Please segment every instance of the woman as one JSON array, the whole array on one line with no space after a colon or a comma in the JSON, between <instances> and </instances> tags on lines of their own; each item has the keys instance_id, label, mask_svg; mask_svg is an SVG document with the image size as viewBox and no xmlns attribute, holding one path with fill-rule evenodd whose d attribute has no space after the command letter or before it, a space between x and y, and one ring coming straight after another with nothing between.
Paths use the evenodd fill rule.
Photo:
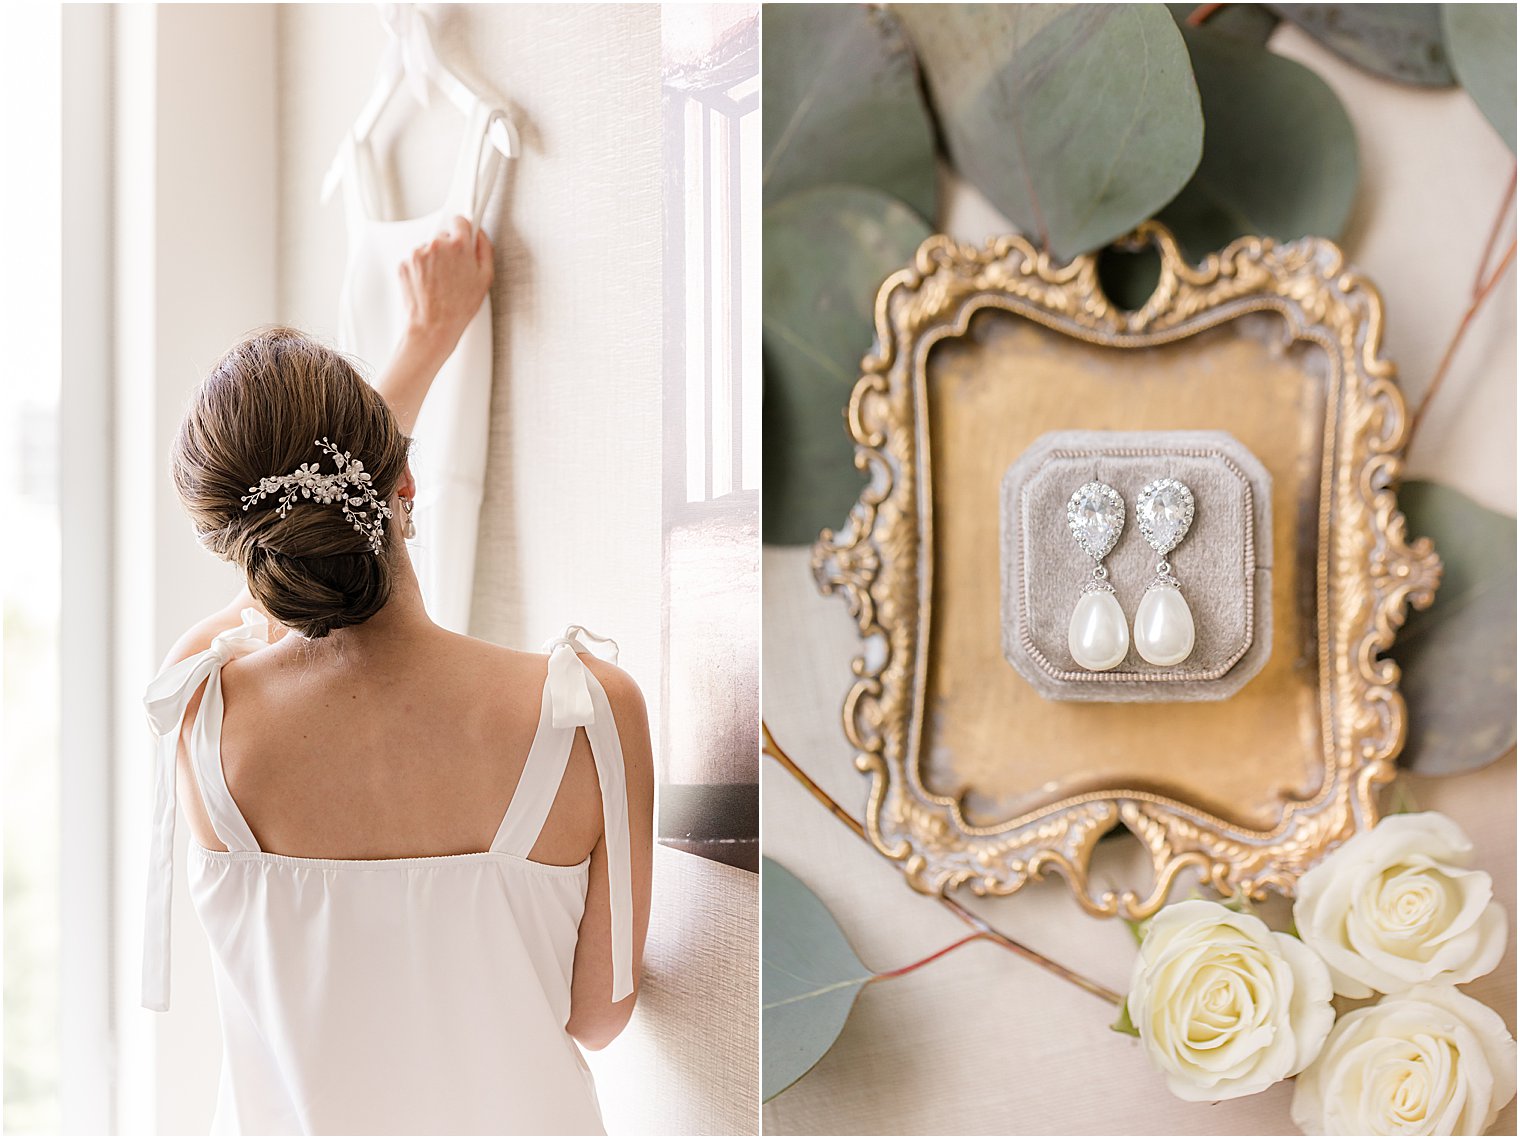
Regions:
<instances>
[{"instance_id":1,"label":"woman","mask_svg":"<svg viewBox=\"0 0 1520 1139\"><path fill-rule=\"evenodd\" d=\"M212 946L225 1057L214 1130L259 1133L600 1133L595 1090L577 1045L601 1049L620 1032L632 1012L649 912L653 795L651 748L642 696L627 674L587 653L573 628L547 656L518 652L443 630L428 619L402 538L414 489L406 438L429 386L491 284L491 243L461 218L400 268L412 320L390 366L372 389L341 355L285 328L258 333L231 349L197 390L173 448L174 483L204 545L244 570L246 589L179 639L145 701L161 745L144 972L144 1004L166 1009L176 773L190 833L189 891Z\"/></svg>"}]
</instances>

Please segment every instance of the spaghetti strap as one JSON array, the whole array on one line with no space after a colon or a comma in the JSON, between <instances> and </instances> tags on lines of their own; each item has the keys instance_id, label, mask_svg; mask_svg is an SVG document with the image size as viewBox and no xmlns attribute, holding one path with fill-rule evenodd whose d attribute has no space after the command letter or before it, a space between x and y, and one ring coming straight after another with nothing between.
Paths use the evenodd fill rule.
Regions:
<instances>
[{"instance_id":1,"label":"spaghetti strap","mask_svg":"<svg viewBox=\"0 0 1520 1139\"><path fill-rule=\"evenodd\" d=\"M190 735L188 750L202 800L217 838L231 851L258 851L260 847L228 788L222 763L221 736L224 717L221 667L211 671Z\"/></svg>"},{"instance_id":2,"label":"spaghetti strap","mask_svg":"<svg viewBox=\"0 0 1520 1139\"><path fill-rule=\"evenodd\" d=\"M504 112L479 99L471 109L466 124L447 203L447 211L450 216L458 214L469 218L475 230L480 228L484 209L490 196L490 187L498 168L496 152L489 142L489 129L496 119L506 117ZM487 174L484 193L481 188L483 171Z\"/></svg>"},{"instance_id":3,"label":"spaghetti strap","mask_svg":"<svg viewBox=\"0 0 1520 1139\"><path fill-rule=\"evenodd\" d=\"M576 625L545 646L550 658L538 726L525 767L490 850L526 858L543 828L566 768L577 728L584 728L594 757L601 795L609 874L613 968L612 1000L622 1000L633 992L631 843L624 760L615 720L604 688L576 653L590 651L581 638L611 646L610 661L616 663L617 645Z\"/></svg>"},{"instance_id":4,"label":"spaghetti strap","mask_svg":"<svg viewBox=\"0 0 1520 1139\"><path fill-rule=\"evenodd\" d=\"M268 642L268 621L257 609L245 608L240 625L217 634L209 648L164 669L149 685L144 696L144 710L157 739L143 950L142 1004L151 1010L167 1011L170 993L170 940L177 797L176 787L178 739L188 703L203 682L209 682L191 733L190 754L216 834L231 849L257 849L257 844L231 798L220 770L220 733L222 713L220 670L226 662L264 647ZM215 778L207 769L214 762Z\"/></svg>"},{"instance_id":5,"label":"spaghetti strap","mask_svg":"<svg viewBox=\"0 0 1520 1139\"><path fill-rule=\"evenodd\" d=\"M471 218L473 226L479 229L496 165L485 160L496 158L496 152L489 144L488 134L492 124L507 113L478 100L467 115L455 161L455 166L439 220L443 226L455 213ZM350 129L342 143L344 170L340 179L348 223L352 227L366 220L385 221L382 188L370 142L357 140ZM481 190L482 172L487 172L484 194Z\"/></svg>"},{"instance_id":6,"label":"spaghetti strap","mask_svg":"<svg viewBox=\"0 0 1520 1139\"><path fill-rule=\"evenodd\" d=\"M380 217L379 187L375 178L373 159L367 142L360 144L351 130L344 136L343 153L345 169L340 179L347 221L351 229L366 220L374 220Z\"/></svg>"},{"instance_id":7,"label":"spaghetti strap","mask_svg":"<svg viewBox=\"0 0 1520 1139\"><path fill-rule=\"evenodd\" d=\"M546 679L541 704L539 723L520 777L490 850L523 858L528 857L549 814L568 763L574 740L575 728L554 728L552 686Z\"/></svg>"}]
</instances>

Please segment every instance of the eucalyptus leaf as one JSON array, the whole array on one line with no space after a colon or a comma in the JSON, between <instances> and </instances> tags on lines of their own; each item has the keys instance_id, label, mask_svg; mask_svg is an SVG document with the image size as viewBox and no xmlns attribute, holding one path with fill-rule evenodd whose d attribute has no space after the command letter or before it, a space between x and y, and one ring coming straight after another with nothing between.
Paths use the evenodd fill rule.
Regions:
<instances>
[{"instance_id":1,"label":"eucalyptus leaf","mask_svg":"<svg viewBox=\"0 0 1520 1139\"><path fill-rule=\"evenodd\" d=\"M762 859L763 924L762 933L762 1099L770 1100L806 1074L835 1042L863 985L872 979L873 973L862 964L828 909L804 883L769 857Z\"/></svg>"},{"instance_id":2,"label":"eucalyptus leaf","mask_svg":"<svg viewBox=\"0 0 1520 1139\"><path fill-rule=\"evenodd\" d=\"M1338 98L1322 79L1298 63L1206 28L1183 28L1208 127L1202 160L1188 185L1160 214L1195 260L1240 236L1263 235L1286 241L1305 236L1340 237L1354 205L1358 179L1357 141L1352 123Z\"/></svg>"},{"instance_id":3,"label":"eucalyptus leaf","mask_svg":"<svg viewBox=\"0 0 1520 1139\"><path fill-rule=\"evenodd\" d=\"M1406 84L1429 87L1450 86L1456 81L1443 50L1439 4L1406 4L1352 3L1326 4L1270 5L1273 11L1297 25L1340 58L1375 75Z\"/></svg>"},{"instance_id":4,"label":"eucalyptus leaf","mask_svg":"<svg viewBox=\"0 0 1520 1139\"><path fill-rule=\"evenodd\" d=\"M894 18L887 11L858 4L784 4L763 6L763 193L767 205L819 184L845 182L863 184L898 197L927 219L935 217L936 172L932 125L920 91L915 61Z\"/></svg>"},{"instance_id":5,"label":"eucalyptus leaf","mask_svg":"<svg viewBox=\"0 0 1520 1139\"><path fill-rule=\"evenodd\" d=\"M1026 235L1062 259L1099 249L1153 215L1177 194L1196 168L1202 151L1203 121L1185 45L1164 5L954 4L895 7L922 62L946 147L956 168Z\"/></svg>"},{"instance_id":6,"label":"eucalyptus leaf","mask_svg":"<svg viewBox=\"0 0 1520 1139\"><path fill-rule=\"evenodd\" d=\"M1228 3L1221 5L1209 5L1172 3L1166 5L1178 25L1184 25L1195 12L1202 8L1214 8L1202 25L1213 31L1231 36L1263 48L1280 21L1278 16L1263 4L1247 3Z\"/></svg>"},{"instance_id":7,"label":"eucalyptus leaf","mask_svg":"<svg viewBox=\"0 0 1520 1139\"><path fill-rule=\"evenodd\" d=\"M794 195L766 210L763 217L764 487L763 527L766 542L793 545L811 543L823 527L842 525L866 481L854 464L854 448L847 436L843 416L863 358L874 342L874 298L885 277L908 264L930 230L921 217L898 200L862 186L827 186Z\"/></svg>"},{"instance_id":8,"label":"eucalyptus leaf","mask_svg":"<svg viewBox=\"0 0 1520 1139\"><path fill-rule=\"evenodd\" d=\"M1486 509L1456 490L1431 482L1410 480L1399 490L1399 504L1406 516L1411 536L1431 536L1443 564L1443 579L1430 609L1412 612L1390 655L1404 671L1400 686L1408 707L1408 734L1400 765L1423 775L1445 775L1478 769L1506 753L1516 743L1516 520Z\"/></svg>"},{"instance_id":9,"label":"eucalyptus leaf","mask_svg":"<svg viewBox=\"0 0 1520 1139\"><path fill-rule=\"evenodd\" d=\"M1517 32L1516 5L1511 3L1441 5L1445 47L1452 69L1480 110L1498 132L1513 153L1516 149L1516 38Z\"/></svg>"}]
</instances>

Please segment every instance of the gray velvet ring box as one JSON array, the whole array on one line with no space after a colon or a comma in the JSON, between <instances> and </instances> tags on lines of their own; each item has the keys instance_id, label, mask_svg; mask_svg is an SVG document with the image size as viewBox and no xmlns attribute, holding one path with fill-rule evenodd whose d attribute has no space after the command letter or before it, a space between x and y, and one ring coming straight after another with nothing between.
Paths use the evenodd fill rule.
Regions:
<instances>
[{"instance_id":1,"label":"gray velvet ring box","mask_svg":"<svg viewBox=\"0 0 1520 1139\"><path fill-rule=\"evenodd\" d=\"M1117 702L1171 702L1217 700L1234 694L1264 666L1271 645L1271 479L1263 465L1231 435L1217 431L1121 432L1061 431L1040 436L1007 471L1002 482L1001 522L1003 650L1010 664L1048 700ZM1178 478L1194 492L1196 514L1186 537L1167 557L1194 617L1195 643L1190 657L1168 669L1148 664L1131 648L1124 662L1108 672L1085 671L1072 660L1067 641L1070 618L1094 565L1068 530L1066 504L1078 486L1095 479L1111 486L1125 499L1125 525L1116 545L1105 559L1110 583L1130 624L1161 559L1140 534L1134 506L1145 484L1163 476Z\"/></svg>"}]
</instances>

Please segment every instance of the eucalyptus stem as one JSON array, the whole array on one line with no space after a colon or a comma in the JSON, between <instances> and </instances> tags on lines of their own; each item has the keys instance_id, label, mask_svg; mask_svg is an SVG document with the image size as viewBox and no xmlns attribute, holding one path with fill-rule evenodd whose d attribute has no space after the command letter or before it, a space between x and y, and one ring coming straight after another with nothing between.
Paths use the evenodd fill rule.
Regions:
<instances>
[{"instance_id":1,"label":"eucalyptus stem","mask_svg":"<svg viewBox=\"0 0 1520 1139\"><path fill-rule=\"evenodd\" d=\"M1515 198L1518 168L1512 167L1511 176L1505 196L1497 212L1482 254L1471 288L1471 296L1476 298L1481 290L1489 262L1492 258L1508 211Z\"/></svg>"},{"instance_id":2,"label":"eucalyptus stem","mask_svg":"<svg viewBox=\"0 0 1520 1139\"><path fill-rule=\"evenodd\" d=\"M871 979L872 982L904 976L921 968L965 945L977 941L990 940L985 934L976 932L961 938L947 946L921 959L896 969L875 974Z\"/></svg>"},{"instance_id":3,"label":"eucalyptus stem","mask_svg":"<svg viewBox=\"0 0 1520 1139\"><path fill-rule=\"evenodd\" d=\"M1009 937L999 931L983 918L968 909L956 900L944 894L936 894L935 898L965 922L1002 947L1087 992L1109 1003L1120 1005L1125 1000L1121 995Z\"/></svg>"},{"instance_id":4,"label":"eucalyptus stem","mask_svg":"<svg viewBox=\"0 0 1520 1139\"><path fill-rule=\"evenodd\" d=\"M1473 296L1445 350L1431 381L1412 418L1405 445L1406 451L1412 447L1414 439L1432 401L1444 382L1455 356L1473 321L1516 257L1516 240L1512 239L1508 249L1491 275L1481 285Z\"/></svg>"},{"instance_id":5,"label":"eucalyptus stem","mask_svg":"<svg viewBox=\"0 0 1520 1139\"><path fill-rule=\"evenodd\" d=\"M934 955L895 973L880 974L879 976L893 976L917 967L950 950L973 940L988 940L1091 994L1116 1005L1124 1001L1120 995L1011 938L946 894L942 892L930 896L977 932ZM762 721L762 753L772 758L840 821L864 841L867 837L863 824L849 813L795 763L777 744L768 726Z\"/></svg>"},{"instance_id":6,"label":"eucalyptus stem","mask_svg":"<svg viewBox=\"0 0 1520 1139\"><path fill-rule=\"evenodd\" d=\"M1199 5L1193 9L1185 19L1186 24L1193 27L1200 26L1220 9L1224 7L1225 3L1207 3Z\"/></svg>"},{"instance_id":7,"label":"eucalyptus stem","mask_svg":"<svg viewBox=\"0 0 1520 1139\"><path fill-rule=\"evenodd\" d=\"M762 752L775 760L838 819L863 840L867 837L862 823L851 815L801 769L777 744L767 724L762 721Z\"/></svg>"}]
</instances>

